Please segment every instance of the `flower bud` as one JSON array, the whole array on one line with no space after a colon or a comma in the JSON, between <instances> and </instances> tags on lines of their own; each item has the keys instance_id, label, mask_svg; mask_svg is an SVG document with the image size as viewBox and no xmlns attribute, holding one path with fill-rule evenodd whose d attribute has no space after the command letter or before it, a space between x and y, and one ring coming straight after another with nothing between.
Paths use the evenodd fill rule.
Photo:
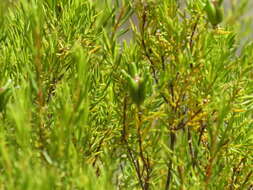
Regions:
<instances>
[{"instance_id":1,"label":"flower bud","mask_svg":"<svg viewBox=\"0 0 253 190\"><path fill-rule=\"evenodd\" d=\"M218 24L222 22L223 18L223 10L221 6L221 5L223 1L224 0L206 0L206 3L205 10L207 14L207 16L210 22L214 27L218 25Z\"/></svg>"},{"instance_id":2,"label":"flower bud","mask_svg":"<svg viewBox=\"0 0 253 190\"><path fill-rule=\"evenodd\" d=\"M136 66L133 62L132 64L129 65L129 70L130 74L129 75L126 71L122 70L122 72L126 79L128 84L131 98L136 105L139 106L144 102L146 95L146 89L148 78L146 74L145 73L144 77L139 76Z\"/></svg>"}]
</instances>

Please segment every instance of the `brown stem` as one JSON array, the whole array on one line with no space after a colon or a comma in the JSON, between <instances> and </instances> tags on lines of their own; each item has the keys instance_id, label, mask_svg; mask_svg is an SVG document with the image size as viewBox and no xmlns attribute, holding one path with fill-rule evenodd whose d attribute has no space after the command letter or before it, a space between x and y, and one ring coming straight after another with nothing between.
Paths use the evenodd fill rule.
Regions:
<instances>
[{"instance_id":1,"label":"brown stem","mask_svg":"<svg viewBox=\"0 0 253 190\"><path fill-rule=\"evenodd\" d=\"M156 84L158 84L158 79L156 75L155 66L154 68L155 63L154 62L151 58L148 51L145 41L145 33L146 17L146 11L144 10L142 18L141 33L141 44L143 48L145 56L148 60L150 62L150 66L152 73L154 79ZM169 102L166 98L161 92L160 94L164 100L166 102L164 103L169 103Z\"/></svg>"},{"instance_id":2,"label":"brown stem","mask_svg":"<svg viewBox=\"0 0 253 190\"><path fill-rule=\"evenodd\" d=\"M128 143L127 136L127 126L126 122L127 114L127 98L124 98L123 115L123 123L122 136L122 140L127 150L127 154L129 159L133 165L135 169L139 183L142 189L146 188L144 186L144 184L142 178L140 169L140 165L138 159L135 160L132 149L131 148Z\"/></svg>"},{"instance_id":3,"label":"brown stem","mask_svg":"<svg viewBox=\"0 0 253 190\"><path fill-rule=\"evenodd\" d=\"M144 190L148 190L149 188L149 184L150 170L149 163L145 157L144 155L143 146L143 142L141 130L141 125L142 119L140 109L140 107L137 108L138 113L136 114L138 114L137 127L137 133L138 139L139 151L141 160L144 166L143 167L143 171L145 171L146 175L145 177L145 174L143 178L144 182Z\"/></svg>"},{"instance_id":4,"label":"brown stem","mask_svg":"<svg viewBox=\"0 0 253 190\"><path fill-rule=\"evenodd\" d=\"M196 31L197 27L200 17L201 16L198 16L196 21L193 27L193 28L190 39L190 48L192 52L193 46L193 38Z\"/></svg>"},{"instance_id":5,"label":"brown stem","mask_svg":"<svg viewBox=\"0 0 253 190\"><path fill-rule=\"evenodd\" d=\"M250 181L250 177L252 176L253 171L250 171L247 175L241 187L242 187L242 190L247 183L248 182ZM252 188L253 184L248 188L251 189L253 188L253 186Z\"/></svg>"},{"instance_id":6,"label":"brown stem","mask_svg":"<svg viewBox=\"0 0 253 190\"><path fill-rule=\"evenodd\" d=\"M172 161L172 160L171 158L168 165L168 169L166 183L165 190L169 190L172 178L172 164L173 166ZM170 148L173 153L175 143L176 141L176 136L173 130L172 132L171 130L170 135Z\"/></svg>"}]
</instances>

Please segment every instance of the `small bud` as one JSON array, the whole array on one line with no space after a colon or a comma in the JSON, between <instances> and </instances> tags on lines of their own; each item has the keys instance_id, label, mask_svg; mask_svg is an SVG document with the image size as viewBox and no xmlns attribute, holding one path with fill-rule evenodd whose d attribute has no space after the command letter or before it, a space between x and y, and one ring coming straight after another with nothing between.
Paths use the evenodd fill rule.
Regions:
<instances>
[{"instance_id":1,"label":"small bud","mask_svg":"<svg viewBox=\"0 0 253 190\"><path fill-rule=\"evenodd\" d=\"M138 97L138 102L140 102L140 104L143 103L146 97L147 85L148 79L147 75L143 75L145 76L142 78L140 78L139 82Z\"/></svg>"},{"instance_id":2,"label":"small bud","mask_svg":"<svg viewBox=\"0 0 253 190\"><path fill-rule=\"evenodd\" d=\"M207 14L209 20L211 24L215 27L220 23L222 22L223 18L223 10L221 6L223 1L224 0L206 0L206 3L205 10Z\"/></svg>"},{"instance_id":3,"label":"small bud","mask_svg":"<svg viewBox=\"0 0 253 190\"><path fill-rule=\"evenodd\" d=\"M139 76L136 65L133 63L131 63L128 68L130 73L129 75L126 71L122 70L122 72L126 79L129 87L130 95L134 103L138 106L139 106L144 102L146 95L146 88L148 79L147 75L144 75L144 77Z\"/></svg>"}]
</instances>

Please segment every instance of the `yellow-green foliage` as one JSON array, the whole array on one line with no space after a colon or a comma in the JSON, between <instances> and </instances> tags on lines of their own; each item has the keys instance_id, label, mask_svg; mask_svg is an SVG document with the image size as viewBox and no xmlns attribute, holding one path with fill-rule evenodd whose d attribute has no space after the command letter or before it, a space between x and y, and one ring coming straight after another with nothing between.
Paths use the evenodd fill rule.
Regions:
<instances>
[{"instance_id":1,"label":"yellow-green foliage","mask_svg":"<svg viewBox=\"0 0 253 190\"><path fill-rule=\"evenodd\" d=\"M1 0L0 9L0 189L21 190L83 189L88 190L135 189L154 190L242 189L253 189L253 123L252 119L253 103L253 46L250 38L248 18L243 16L247 8L247 0L224 1L220 0L190 0L184 1L168 0L13 0ZM232 5L232 9L224 7L225 3ZM223 9L226 13L222 19Z\"/></svg>"}]
</instances>

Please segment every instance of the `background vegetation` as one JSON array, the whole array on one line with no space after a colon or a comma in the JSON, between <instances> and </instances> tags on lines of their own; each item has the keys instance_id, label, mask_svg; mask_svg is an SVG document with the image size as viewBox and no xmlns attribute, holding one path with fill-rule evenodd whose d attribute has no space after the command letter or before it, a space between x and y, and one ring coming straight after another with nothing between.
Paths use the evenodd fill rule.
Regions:
<instances>
[{"instance_id":1,"label":"background vegetation","mask_svg":"<svg viewBox=\"0 0 253 190\"><path fill-rule=\"evenodd\" d=\"M252 36L252 20L244 16L249 7L247 0L234 0L222 2L228 4L223 21L220 25L213 25L206 9L207 0L189 0L185 1L173 0L114 0L19 0L13 1L1 0L0 7L0 170L0 189L46 190L57 189L106 189L182 189L253 189L253 64L253 43L249 40Z\"/></svg>"}]
</instances>

